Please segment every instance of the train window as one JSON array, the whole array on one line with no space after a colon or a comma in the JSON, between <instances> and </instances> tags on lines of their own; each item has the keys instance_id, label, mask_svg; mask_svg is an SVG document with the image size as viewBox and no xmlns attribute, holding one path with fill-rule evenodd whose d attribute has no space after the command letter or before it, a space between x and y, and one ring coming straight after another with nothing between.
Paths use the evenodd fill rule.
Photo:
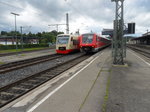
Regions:
<instances>
[{"instance_id":1,"label":"train window","mask_svg":"<svg viewBox=\"0 0 150 112\"><path fill-rule=\"evenodd\" d=\"M83 35L82 42L83 43L92 43L93 41L93 34L85 34L87 35Z\"/></svg>"},{"instance_id":2,"label":"train window","mask_svg":"<svg viewBox=\"0 0 150 112\"><path fill-rule=\"evenodd\" d=\"M69 36L58 36L57 39L57 44L67 44L69 39Z\"/></svg>"}]
</instances>

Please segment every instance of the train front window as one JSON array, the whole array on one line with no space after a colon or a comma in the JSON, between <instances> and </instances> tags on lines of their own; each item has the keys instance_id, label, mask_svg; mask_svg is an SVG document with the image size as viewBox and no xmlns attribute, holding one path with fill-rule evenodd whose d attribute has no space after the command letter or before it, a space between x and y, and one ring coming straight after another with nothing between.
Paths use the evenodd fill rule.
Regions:
<instances>
[{"instance_id":1,"label":"train front window","mask_svg":"<svg viewBox=\"0 0 150 112\"><path fill-rule=\"evenodd\" d=\"M92 43L93 41L93 35L91 34L92 35L87 34L89 35L83 35L82 42L83 43Z\"/></svg>"},{"instance_id":2,"label":"train front window","mask_svg":"<svg viewBox=\"0 0 150 112\"><path fill-rule=\"evenodd\" d=\"M69 36L58 36L57 39L57 44L67 44L69 39Z\"/></svg>"}]
</instances>

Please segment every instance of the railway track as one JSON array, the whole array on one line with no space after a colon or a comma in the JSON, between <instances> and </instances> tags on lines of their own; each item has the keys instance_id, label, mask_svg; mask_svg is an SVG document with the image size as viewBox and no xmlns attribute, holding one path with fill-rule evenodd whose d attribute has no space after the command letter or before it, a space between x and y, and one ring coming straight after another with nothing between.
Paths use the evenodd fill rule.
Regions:
<instances>
[{"instance_id":1,"label":"railway track","mask_svg":"<svg viewBox=\"0 0 150 112\"><path fill-rule=\"evenodd\" d=\"M89 55L83 55L81 56L80 56L74 59L67 61L63 63L61 63L53 67L43 71L39 73L37 73L25 78L12 83L8 85L4 86L0 88L0 108L4 106L14 100L30 91L44 83L52 79L57 76L61 73L76 65L77 64L86 59L91 56Z\"/></svg>"},{"instance_id":2,"label":"railway track","mask_svg":"<svg viewBox=\"0 0 150 112\"><path fill-rule=\"evenodd\" d=\"M41 57L32 58L24 60L13 62L1 65L0 66L0 73L4 73L9 72L13 70L15 70L25 67L40 63L44 62L58 58L62 57L64 55L53 54L52 55L40 56Z\"/></svg>"},{"instance_id":3,"label":"railway track","mask_svg":"<svg viewBox=\"0 0 150 112\"><path fill-rule=\"evenodd\" d=\"M131 45L127 45L127 47L145 56L148 58L150 58L150 49L146 49L142 47L139 47Z\"/></svg>"}]
</instances>

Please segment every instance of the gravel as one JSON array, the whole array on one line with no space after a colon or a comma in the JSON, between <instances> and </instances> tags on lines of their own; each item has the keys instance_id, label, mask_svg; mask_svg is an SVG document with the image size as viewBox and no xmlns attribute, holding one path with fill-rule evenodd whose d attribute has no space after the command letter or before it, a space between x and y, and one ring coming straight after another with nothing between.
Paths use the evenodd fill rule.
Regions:
<instances>
[{"instance_id":1,"label":"gravel","mask_svg":"<svg viewBox=\"0 0 150 112\"><path fill-rule=\"evenodd\" d=\"M63 57L53 60L42 63L27 67L25 67L21 69L12 71L13 72L9 72L2 74L0 74L0 83L1 81L0 86L1 87L11 83L24 78L31 75L47 69L55 66L60 63L73 59L82 55L82 53L76 53L78 54L73 54L67 55Z\"/></svg>"},{"instance_id":2,"label":"gravel","mask_svg":"<svg viewBox=\"0 0 150 112\"><path fill-rule=\"evenodd\" d=\"M42 56L46 55L55 54L56 53L55 49L45 49L47 50L37 51L38 52L24 53L15 55L7 56L0 57L0 64L3 63L1 64L6 63L13 62L21 60L29 59L30 58Z\"/></svg>"}]
</instances>

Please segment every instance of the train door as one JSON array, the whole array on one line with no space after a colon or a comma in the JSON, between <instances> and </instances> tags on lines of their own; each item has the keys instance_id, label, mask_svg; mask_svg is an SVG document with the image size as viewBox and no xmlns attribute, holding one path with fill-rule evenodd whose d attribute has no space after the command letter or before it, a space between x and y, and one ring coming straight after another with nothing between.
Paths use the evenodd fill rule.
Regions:
<instances>
[{"instance_id":1,"label":"train door","mask_svg":"<svg viewBox=\"0 0 150 112\"><path fill-rule=\"evenodd\" d=\"M74 49L73 42L73 36L70 36L69 43L69 49Z\"/></svg>"}]
</instances>

